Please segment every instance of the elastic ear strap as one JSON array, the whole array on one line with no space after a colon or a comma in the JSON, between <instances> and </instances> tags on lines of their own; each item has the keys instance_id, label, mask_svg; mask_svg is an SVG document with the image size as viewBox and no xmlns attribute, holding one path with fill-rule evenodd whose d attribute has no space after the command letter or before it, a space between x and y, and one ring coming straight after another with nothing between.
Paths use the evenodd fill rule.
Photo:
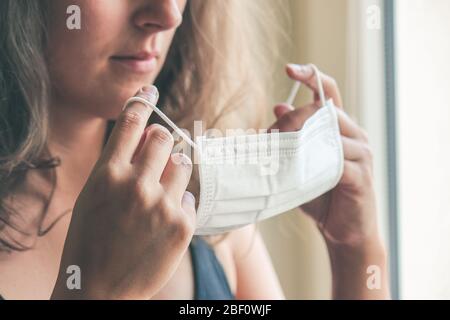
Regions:
<instances>
[{"instance_id":1,"label":"elastic ear strap","mask_svg":"<svg viewBox=\"0 0 450 320\"><path fill-rule=\"evenodd\" d=\"M288 99L286 100L286 104L291 105L293 105L294 102L299 90L301 87L301 83L300 81L296 81L293 86L289 95Z\"/></svg>"},{"instance_id":2,"label":"elastic ear strap","mask_svg":"<svg viewBox=\"0 0 450 320\"><path fill-rule=\"evenodd\" d=\"M189 145L195 149L197 149L197 144L192 141L190 137L189 137L174 123L156 106L145 99L141 97L132 97L126 101L124 109L127 106L131 103L135 102L139 102L149 107L161 117L176 133L186 141Z\"/></svg>"},{"instance_id":3,"label":"elastic ear strap","mask_svg":"<svg viewBox=\"0 0 450 320\"><path fill-rule=\"evenodd\" d=\"M319 95L321 102L322 106L324 106L326 105L326 101L324 92L323 85L319 69L313 64L310 64L310 65L313 69L316 77L318 90L319 91Z\"/></svg>"},{"instance_id":4,"label":"elastic ear strap","mask_svg":"<svg viewBox=\"0 0 450 320\"><path fill-rule=\"evenodd\" d=\"M326 102L323 86L322 80L321 77L320 72L317 67L313 64L310 64L311 67L316 77L317 85L322 106L325 106ZM301 83L300 81L296 81L293 86L291 90L290 94L287 100L286 99L286 104L291 105L293 105L294 102L299 90L301 87Z\"/></svg>"}]
</instances>

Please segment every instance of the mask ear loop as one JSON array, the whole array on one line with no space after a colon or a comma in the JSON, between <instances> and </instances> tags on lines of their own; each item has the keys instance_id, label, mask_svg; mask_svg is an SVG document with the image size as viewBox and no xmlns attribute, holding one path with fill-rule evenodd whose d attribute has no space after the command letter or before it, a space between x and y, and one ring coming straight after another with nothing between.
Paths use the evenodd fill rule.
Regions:
<instances>
[{"instance_id":1,"label":"mask ear loop","mask_svg":"<svg viewBox=\"0 0 450 320\"><path fill-rule=\"evenodd\" d=\"M174 123L156 106L145 99L141 97L132 97L126 101L125 106L127 106L131 103L135 102L139 102L149 107L155 112L184 140L195 150L198 150L198 145L194 142Z\"/></svg>"},{"instance_id":2,"label":"mask ear loop","mask_svg":"<svg viewBox=\"0 0 450 320\"><path fill-rule=\"evenodd\" d=\"M324 92L323 83L322 84L321 74L319 70L314 64L310 64L310 65L314 72L316 77L318 92L319 90L319 95L321 102L322 106L326 106L326 100Z\"/></svg>"},{"instance_id":3,"label":"mask ear loop","mask_svg":"<svg viewBox=\"0 0 450 320\"><path fill-rule=\"evenodd\" d=\"M293 105L294 102L298 93L300 88L301 88L301 83L300 81L296 81L293 86L291 90L288 98L285 103L289 105Z\"/></svg>"},{"instance_id":4,"label":"mask ear loop","mask_svg":"<svg viewBox=\"0 0 450 320\"><path fill-rule=\"evenodd\" d=\"M318 91L322 106L326 106L326 101L321 77L320 72L317 67L313 64L308 65L312 68L314 73L316 77ZM288 99L286 100L286 104L291 105L293 105L300 88L301 88L301 83L300 81L296 81L293 86L290 92Z\"/></svg>"},{"instance_id":5,"label":"mask ear loop","mask_svg":"<svg viewBox=\"0 0 450 320\"><path fill-rule=\"evenodd\" d=\"M316 78L318 91L322 106L326 106L326 102L321 75L319 70L314 64L310 64L308 65L312 68ZM294 102L299 91L301 87L301 83L300 81L296 81L293 86L290 92L288 99L286 100L286 104L293 105ZM254 223L257 227L258 226L258 222L261 211L259 211L256 216L255 219ZM252 241L253 242L255 236L254 234Z\"/></svg>"}]
</instances>

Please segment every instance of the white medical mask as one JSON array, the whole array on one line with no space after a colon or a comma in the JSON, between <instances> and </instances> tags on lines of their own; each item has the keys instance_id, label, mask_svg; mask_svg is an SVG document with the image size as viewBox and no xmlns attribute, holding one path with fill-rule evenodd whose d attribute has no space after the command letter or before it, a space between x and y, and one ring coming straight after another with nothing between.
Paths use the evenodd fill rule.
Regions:
<instances>
[{"instance_id":1,"label":"white medical mask","mask_svg":"<svg viewBox=\"0 0 450 320\"><path fill-rule=\"evenodd\" d=\"M231 137L209 138L205 136L198 137L195 143L156 107L144 99L137 97L131 98L127 103L138 100L150 107L159 115L197 152L199 169L200 187L199 205L197 210L196 235L212 235L225 232L275 216L300 206L320 196L335 187L342 176L344 160L342 144L336 111L332 100L325 101L322 83L318 70L314 67L317 79L322 106L317 112L306 121L301 130L294 132L275 132ZM296 83L288 101L291 105L300 86Z\"/></svg>"}]
</instances>

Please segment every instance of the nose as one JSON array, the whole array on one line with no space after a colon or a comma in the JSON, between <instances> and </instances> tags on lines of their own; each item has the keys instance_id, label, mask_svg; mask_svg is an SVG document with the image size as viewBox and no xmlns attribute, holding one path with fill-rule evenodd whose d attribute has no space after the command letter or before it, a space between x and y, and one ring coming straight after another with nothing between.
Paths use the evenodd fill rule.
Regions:
<instances>
[{"instance_id":1,"label":"nose","mask_svg":"<svg viewBox=\"0 0 450 320\"><path fill-rule=\"evenodd\" d=\"M139 9L134 17L134 22L137 27L146 31L162 31L178 27L182 21L182 16L181 9L178 5L177 0L153 0L151 1L146 1L146 5Z\"/></svg>"}]
</instances>

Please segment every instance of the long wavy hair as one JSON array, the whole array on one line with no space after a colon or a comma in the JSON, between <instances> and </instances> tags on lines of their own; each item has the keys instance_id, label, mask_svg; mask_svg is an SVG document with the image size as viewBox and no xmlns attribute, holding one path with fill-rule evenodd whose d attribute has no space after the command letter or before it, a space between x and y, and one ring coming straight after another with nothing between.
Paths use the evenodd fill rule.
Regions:
<instances>
[{"instance_id":1,"label":"long wavy hair","mask_svg":"<svg viewBox=\"0 0 450 320\"><path fill-rule=\"evenodd\" d=\"M175 35L165 63L155 83L160 92L160 104L168 116L182 128L193 130L192 121L202 119L205 128L260 128L264 123L265 108L269 106L268 94L271 90L270 81L275 63L278 34L276 22L278 17L272 0L207 0L188 0L182 23ZM53 221L48 228L43 229L43 221L57 183L55 168L61 163L57 155L51 155L47 147L49 116L48 101L52 91L46 63L45 51L47 39L48 0L1 0L0 6L0 251L23 251L31 248L38 237L44 235L57 221ZM14 193L25 184L27 175L32 170L39 170L50 179L52 188L41 195L43 210L30 218L21 210L24 206L14 201ZM111 129L114 123L110 122L107 128Z\"/></svg>"}]
</instances>

